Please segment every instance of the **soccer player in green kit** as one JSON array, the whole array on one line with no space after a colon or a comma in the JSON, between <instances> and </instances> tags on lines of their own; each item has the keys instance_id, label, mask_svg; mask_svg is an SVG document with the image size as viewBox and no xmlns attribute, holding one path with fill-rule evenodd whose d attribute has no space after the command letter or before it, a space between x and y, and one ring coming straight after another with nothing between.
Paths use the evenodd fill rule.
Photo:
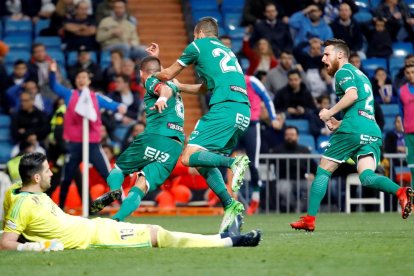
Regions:
<instances>
[{"instance_id":1,"label":"soccer player in green kit","mask_svg":"<svg viewBox=\"0 0 414 276\"><path fill-rule=\"evenodd\" d=\"M184 121L184 108L181 96L176 85L172 82L162 82L158 79L152 76L152 74L161 70L161 65L160 60L156 57L145 57L141 63L141 76L147 91L144 98L146 108L147 124L144 132L137 136L124 152L119 157L116 162L114 170L112 169L107 179L111 191L101 196L92 203L91 210L93 213L99 211L107 205L121 196L121 186L124 180L124 176L138 171L138 177L135 184L130 190L128 195L123 201L119 211L114 215L113 219L122 221L139 207L142 199L147 192L155 190L158 187L167 179L174 168L181 154L184 143L184 133L183 129Z\"/></svg>"},{"instance_id":2,"label":"soccer player in green kit","mask_svg":"<svg viewBox=\"0 0 414 276\"><path fill-rule=\"evenodd\" d=\"M357 169L361 183L364 186L392 194L397 196L402 209L402 218L405 219L410 215L413 192L411 188L399 186L386 177L374 173L380 158L380 150L382 143L382 134L375 120L372 89L369 79L359 70L348 62L349 49L344 41L337 39L326 40L322 61L330 76L334 76L335 82L335 91L340 101L330 109L322 109L319 114L320 117L334 133L330 138L328 146L323 155L314 180L311 187L307 215L302 217L297 221L290 224L293 229L301 229L307 231L315 231L315 218L326 191L330 176L338 167L342 163L351 158L357 165ZM344 116L342 121L336 120L333 116L343 110Z\"/></svg>"},{"instance_id":3,"label":"soccer player in green kit","mask_svg":"<svg viewBox=\"0 0 414 276\"><path fill-rule=\"evenodd\" d=\"M246 155L241 155L231 159L228 155L237 143L239 137L244 134L250 122L250 106L246 90L246 85L243 73L234 53L218 39L218 28L217 21L210 17L200 18L194 29L194 41L187 46L179 59L169 67L153 75L162 81L171 80L189 65L194 64L198 74L206 85L208 90L213 93L209 103L210 111L199 120L189 139L188 144L184 150L182 160L184 165L197 168L198 172L205 178L209 186L221 200L224 208L225 214L220 227L220 232L226 231L236 218L244 209L243 204L233 199L227 190L222 176L217 167L223 166L231 169L233 173L232 190L237 192L242 184L244 173L250 161ZM150 55L158 56L159 52L158 45L154 43L146 50Z\"/></svg>"}]
</instances>

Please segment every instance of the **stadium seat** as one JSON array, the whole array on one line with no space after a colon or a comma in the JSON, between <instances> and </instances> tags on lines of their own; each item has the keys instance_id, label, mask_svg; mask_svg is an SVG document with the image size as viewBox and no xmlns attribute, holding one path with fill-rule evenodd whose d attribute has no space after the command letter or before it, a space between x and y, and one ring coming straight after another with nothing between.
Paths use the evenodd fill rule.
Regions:
<instances>
[{"instance_id":1,"label":"stadium seat","mask_svg":"<svg viewBox=\"0 0 414 276\"><path fill-rule=\"evenodd\" d=\"M4 32L5 36L13 35L17 35L17 34L21 35L25 35L31 37L32 37L32 22L28 20L18 20L6 19L5 21Z\"/></svg>"},{"instance_id":2,"label":"stadium seat","mask_svg":"<svg viewBox=\"0 0 414 276\"><path fill-rule=\"evenodd\" d=\"M389 71L392 79L394 79L396 74L397 74L402 67L404 67L404 57L400 56L391 56L389 60Z\"/></svg>"},{"instance_id":3,"label":"stadium seat","mask_svg":"<svg viewBox=\"0 0 414 276\"><path fill-rule=\"evenodd\" d=\"M64 79L67 79L67 72L65 68L65 66L64 68L63 66L59 68L59 70L61 74Z\"/></svg>"},{"instance_id":4,"label":"stadium seat","mask_svg":"<svg viewBox=\"0 0 414 276\"><path fill-rule=\"evenodd\" d=\"M11 50L23 50L30 51L31 46L32 42L31 36L27 36L23 34L16 34L14 35L10 35L4 38L4 42L9 46Z\"/></svg>"},{"instance_id":5,"label":"stadium seat","mask_svg":"<svg viewBox=\"0 0 414 276\"><path fill-rule=\"evenodd\" d=\"M218 8L217 1L205 0L189 0L190 3L192 11L218 11Z\"/></svg>"},{"instance_id":6,"label":"stadium seat","mask_svg":"<svg viewBox=\"0 0 414 276\"><path fill-rule=\"evenodd\" d=\"M225 28L220 26L219 25L218 32L219 36L227 35L227 32Z\"/></svg>"},{"instance_id":7,"label":"stadium seat","mask_svg":"<svg viewBox=\"0 0 414 276\"><path fill-rule=\"evenodd\" d=\"M239 53L242 48L243 40L239 38L232 39L232 51L235 53Z\"/></svg>"},{"instance_id":8,"label":"stadium seat","mask_svg":"<svg viewBox=\"0 0 414 276\"><path fill-rule=\"evenodd\" d=\"M34 37L39 36L40 31L44 29L49 27L50 23L50 20L46 19L41 19L36 22L34 26Z\"/></svg>"},{"instance_id":9,"label":"stadium seat","mask_svg":"<svg viewBox=\"0 0 414 276\"><path fill-rule=\"evenodd\" d=\"M346 197L345 201L346 205L346 213L350 214L351 210L351 205L354 204L370 204L379 205L380 207L380 212L384 214L384 194L385 193L381 192L379 198L360 198L362 197L355 198L351 198L351 186L361 186L361 183L359 177L357 173L352 173L347 176L346 181Z\"/></svg>"},{"instance_id":10,"label":"stadium seat","mask_svg":"<svg viewBox=\"0 0 414 276\"><path fill-rule=\"evenodd\" d=\"M228 29L228 35L233 39L243 39L243 38L245 34L245 28L241 27L236 27L232 29Z\"/></svg>"},{"instance_id":11,"label":"stadium seat","mask_svg":"<svg viewBox=\"0 0 414 276\"><path fill-rule=\"evenodd\" d=\"M246 58L242 58L238 61L240 61L240 64L244 72L246 72L250 65L249 60Z\"/></svg>"},{"instance_id":12,"label":"stadium seat","mask_svg":"<svg viewBox=\"0 0 414 276\"><path fill-rule=\"evenodd\" d=\"M224 14L223 15L224 27L228 30L233 30L239 27L241 22L241 14L239 13L226 13Z\"/></svg>"},{"instance_id":13,"label":"stadium seat","mask_svg":"<svg viewBox=\"0 0 414 276\"><path fill-rule=\"evenodd\" d=\"M357 22L362 23L367 23L371 21L373 17L371 13L368 11L360 10L362 11L360 11L353 15L353 17Z\"/></svg>"},{"instance_id":14,"label":"stadium seat","mask_svg":"<svg viewBox=\"0 0 414 276\"><path fill-rule=\"evenodd\" d=\"M414 52L414 48L412 44L413 43L405 42L397 42L392 44L393 54L393 56L402 57L404 57L408 55L409 54L413 54Z\"/></svg>"},{"instance_id":15,"label":"stadium seat","mask_svg":"<svg viewBox=\"0 0 414 276\"><path fill-rule=\"evenodd\" d=\"M207 16L215 18L220 26L221 26L222 22L222 16L219 11L198 10L199 11L192 11L192 17L193 21L192 21L194 25L198 22L198 20L202 18Z\"/></svg>"},{"instance_id":16,"label":"stadium seat","mask_svg":"<svg viewBox=\"0 0 414 276\"><path fill-rule=\"evenodd\" d=\"M395 117L389 116L385 116L384 119L384 126L383 130L385 133L393 130L394 128L394 123Z\"/></svg>"},{"instance_id":17,"label":"stadium seat","mask_svg":"<svg viewBox=\"0 0 414 276\"><path fill-rule=\"evenodd\" d=\"M72 51L68 53L67 60L67 65L70 66L76 63L77 61L78 53L76 51ZM91 60L96 63L97 63L97 56L96 52L90 52L91 56Z\"/></svg>"},{"instance_id":18,"label":"stadium seat","mask_svg":"<svg viewBox=\"0 0 414 276\"><path fill-rule=\"evenodd\" d=\"M370 9L370 0L355 0L355 4L356 4L360 12L361 11L369 11Z\"/></svg>"},{"instance_id":19,"label":"stadium seat","mask_svg":"<svg viewBox=\"0 0 414 276\"><path fill-rule=\"evenodd\" d=\"M118 141L122 142L128 131L129 127L127 127L120 125L115 128L114 135L118 140Z\"/></svg>"},{"instance_id":20,"label":"stadium seat","mask_svg":"<svg viewBox=\"0 0 414 276\"><path fill-rule=\"evenodd\" d=\"M11 121L11 120L10 116L6 115L0 115L0 128L9 128Z\"/></svg>"},{"instance_id":21,"label":"stadium seat","mask_svg":"<svg viewBox=\"0 0 414 276\"><path fill-rule=\"evenodd\" d=\"M409 8L412 15L414 12L414 0L405 0L405 1Z\"/></svg>"},{"instance_id":22,"label":"stadium seat","mask_svg":"<svg viewBox=\"0 0 414 276\"><path fill-rule=\"evenodd\" d=\"M62 51L58 50L49 50L51 51L47 51L47 54L59 64L59 66L65 67L65 57Z\"/></svg>"},{"instance_id":23,"label":"stadium seat","mask_svg":"<svg viewBox=\"0 0 414 276\"><path fill-rule=\"evenodd\" d=\"M47 50L47 51L52 50L56 50L61 51L62 49L62 42L60 37L56 36L40 36L35 38L35 43L40 43L44 44Z\"/></svg>"},{"instance_id":24,"label":"stadium seat","mask_svg":"<svg viewBox=\"0 0 414 276\"><path fill-rule=\"evenodd\" d=\"M241 14L243 10L244 6L244 0L223 0L221 5L221 9L223 13L226 12L238 12Z\"/></svg>"},{"instance_id":25,"label":"stadium seat","mask_svg":"<svg viewBox=\"0 0 414 276\"><path fill-rule=\"evenodd\" d=\"M369 78L373 77L376 69L380 67L385 68L383 69L387 70L387 63L386 59L382 58L367 58L369 59L362 60L362 67L368 75Z\"/></svg>"},{"instance_id":26,"label":"stadium seat","mask_svg":"<svg viewBox=\"0 0 414 276\"><path fill-rule=\"evenodd\" d=\"M390 117L395 118L395 116L399 114L399 105L397 104L381 104L381 108L385 117Z\"/></svg>"},{"instance_id":27,"label":"stadium seat","mask_svg":"<svg viewBox=\"0 0 414 276\"><path fill-rule=\"evenodd\" d=\"M285 121L285 125L288 126L293 126L297 127L299 131L299 135L305 134L309 134L309 121L305 119L288 119Z\"/></svg>"},{"instance_id":28,"label":"stadium seat","mask_svg":"<svg viewBox=\"0 0 414 276\"><path fill-rule=\"evenodd\" d=\"M9 142L0 142L0 164L2 164L7 163L10 159L10 157L13 146L14 145Z\"/></svg>"},{"instance_id":29,"label":"stadium seat","mask_svg":"<svg viewBox=\"0 0 414 276\"><path fill-rule=\"evenodd\" d=\"M12 138L11 134L10 127L1 127L0 130L0 142L11 142L12 140Z\"/></svg>"},{"instance_id":30,"label":"stadium seat","mask_svg":"<svg viewBox=\"0 0 414 276\"><path fill-rule=\"evenodd\" d=\"M317 138L316 145L316 151L321 154L323 154L328 144L330 137L331 136L321 135Z\"/></svg>"},{"instance_id":31,"label":"stadium seat","mask_svg":"<svg viewBox=\"0 0 414 276\"><path fill-rule=\"evenodd\" d=\"M11 50L5 58L5 62L6 66L11 66L11 70L12 70L14 62L19 59L23 60L27 62L30 60L31 55L29 51L25 50L20 50L20 49L18 50Z\"/></svg>"},{"instance_id":32,"label":"stadium seat","mask_svg":"<svg viewBox=\"0 0 414 276\"><path fill-rule=\"evenodd\" d=\"M382 0L370 0L370 5L372 9L373 9L377 8L381 1Z\"/></svg>"},{"instance_id":33,"label":"stadium seat","mask_svg":"<svg viewBox=\"0 0 414 276\"><path fill-rule=\"evenodd\" d=\"M309 134L300 134L299 137L298 143L301 145L308 147L308 149L312 152L310 153L315 153L316 151L315 140L313 136Z\"/></svg>"},{"instance_id":34,"label":"stadium seat","mask_svg":"<svg viewBox=\"0 0 414 276\"><path fill-rule=\"evenodd\" d=\"M108 67L111 62L111 53L108 51L102 51L100 55L100 64L102 69L106 68L107 67Z\"/></svg>"}]
</instances>

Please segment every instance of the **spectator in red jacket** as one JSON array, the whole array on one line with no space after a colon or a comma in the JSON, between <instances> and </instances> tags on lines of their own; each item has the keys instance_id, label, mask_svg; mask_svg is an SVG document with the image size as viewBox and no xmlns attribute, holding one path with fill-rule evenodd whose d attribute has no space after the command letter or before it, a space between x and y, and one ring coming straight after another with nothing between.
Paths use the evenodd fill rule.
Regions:
<instances>
[{"instance_id":1,"label":"spectator in red jacket","mask_svg":"<svg viewBox=\"0 0 414 276\"><path fill-rule=\"evenodd\" d=\"M242 50L244 55L248 58L250 64L247 71L247 75L254 75L258 71L262 71L267 72L271 69L277 66L278 62L276 58L273 53L271 46L268 40L264 38L258 40L252 50L249 44L249 36L250 35L246 34L243 41L243 46Z\"/></svg>"}]
</instances>

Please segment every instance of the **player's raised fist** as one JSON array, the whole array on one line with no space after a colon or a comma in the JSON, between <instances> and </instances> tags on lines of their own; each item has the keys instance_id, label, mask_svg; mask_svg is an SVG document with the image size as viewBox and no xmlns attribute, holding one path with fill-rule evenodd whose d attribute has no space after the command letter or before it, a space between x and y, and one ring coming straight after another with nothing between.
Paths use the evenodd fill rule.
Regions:
<instances>
[{"instance_id":1,"label":"player's raised fist","mask_svg":"<svg viewBox=\"0 0 414 276\"><path fill-rule=\"evenodd\" d=\"M155 43L151 43L151 46L146 49L146 52L151 56L153 56L158 57L159 55L159 48L158 44Z\"/></svg>"}]
</instances>

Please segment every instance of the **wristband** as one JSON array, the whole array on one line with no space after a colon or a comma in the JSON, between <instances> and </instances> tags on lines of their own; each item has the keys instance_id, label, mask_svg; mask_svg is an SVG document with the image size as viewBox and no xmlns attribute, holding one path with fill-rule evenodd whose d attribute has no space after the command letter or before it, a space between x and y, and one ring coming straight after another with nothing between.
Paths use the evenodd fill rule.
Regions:
<instances>
[{"instance_id":1,"label":"wristband","mask_svg":"<svg viewBox=\"0 0 414 276\"><path fill-rule=\"evenodd\" d=\"M161 102L162 101L167 102L168 98L167 100L167 97L162 96L158 98L156 102Z\"/></svg>"}]
</instances>

